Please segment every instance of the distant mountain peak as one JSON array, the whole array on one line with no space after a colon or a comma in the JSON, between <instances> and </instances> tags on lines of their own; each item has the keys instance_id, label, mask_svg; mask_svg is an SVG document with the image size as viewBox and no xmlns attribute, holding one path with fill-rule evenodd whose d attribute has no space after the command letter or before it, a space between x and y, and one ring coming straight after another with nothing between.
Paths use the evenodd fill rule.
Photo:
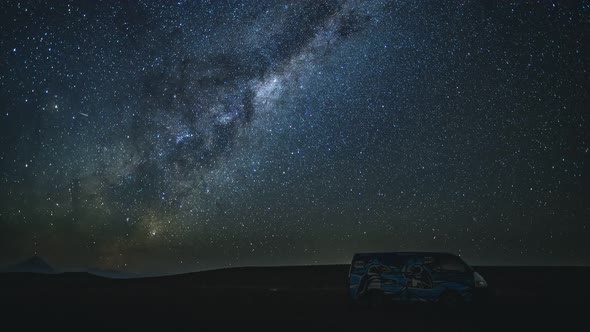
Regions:
<instances>
[{"instance_id":1,"label":"distant mountain peak","mask_svg":"<svg viewBox=\"0 0 590 332\"><path fill-rule=\"evenodd\" d=\"M35 255L29 258L22 262L25 263L32 264L41 266L45 266L50 267L50 265L41 257L37 255Z\"/></svg>"},{"instance_id":2,"label":"distant mountain peak","mask_svg":"<svg viewBox=\"0 0 590 332\"><path fill-rule=\"evenodd\" d=\"M54 271L53 267L47 263L44 259L37 255L35 255L19 263L9 266L3 270L10 272L24 272L45 273L53 273Z\"/></svg>"}]
</instances>

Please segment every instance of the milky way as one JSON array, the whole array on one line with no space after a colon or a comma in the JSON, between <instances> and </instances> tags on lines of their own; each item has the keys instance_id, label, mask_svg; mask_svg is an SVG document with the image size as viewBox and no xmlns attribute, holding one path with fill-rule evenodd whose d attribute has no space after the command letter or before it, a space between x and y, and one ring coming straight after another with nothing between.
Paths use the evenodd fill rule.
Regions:
<instances>
[{"instance_id":1,"label":"milky way","mask_svg":"<svg viewBox=\"0 0 590 332\"><path fill-rule=\"evenodd\" d=\"M140 272L174 272L242 265L345 263L356 251L439 250L456 252L477 264L588 264L588 187L584 170L590 146L584 105L588 102L588 49L583 47L583 34L588 31L588 3L532 3L353 1L281 1L67 2L26 1L1 4L0 85L1 129L0 262L10 262L37 254L61 268L95 267Z\"/></svg>"}]
</instances>

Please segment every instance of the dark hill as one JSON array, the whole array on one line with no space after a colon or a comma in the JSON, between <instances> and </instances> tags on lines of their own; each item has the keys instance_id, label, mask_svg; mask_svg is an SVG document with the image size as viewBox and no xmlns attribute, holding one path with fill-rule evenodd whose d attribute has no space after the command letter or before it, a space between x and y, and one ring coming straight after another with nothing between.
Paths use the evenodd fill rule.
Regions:
<instances>
[{"instance_id":1,"label":"dark hill","mask_svg":"<svg viewBox=\"0 0 590 332\"><path fill-rule=\"evenodd\" d=\"M38 256L34 256L21 262L11 265L5 267L0 269L1 272L22 272L43 273L47 274L56 272L51 265L48 264L45 260Z\"/></svg>"}]
</instances>

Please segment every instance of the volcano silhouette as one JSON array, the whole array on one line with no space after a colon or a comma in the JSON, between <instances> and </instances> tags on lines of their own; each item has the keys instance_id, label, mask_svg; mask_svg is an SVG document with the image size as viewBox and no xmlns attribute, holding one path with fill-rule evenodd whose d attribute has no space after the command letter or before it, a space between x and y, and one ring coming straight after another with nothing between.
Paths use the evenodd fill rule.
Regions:
<instances>
[{"instance_id":1,"label":"volcano silhouette","mask_svg":"<svg viewBox=\"0 0 590 332\"><path fill-rule=\"evenodd\" d=\"M54 273L55 271L45 260L38 256L34 256L19 263L3 268L1 272L23 272L44 273Z\"/></svg>"}]
</instances>

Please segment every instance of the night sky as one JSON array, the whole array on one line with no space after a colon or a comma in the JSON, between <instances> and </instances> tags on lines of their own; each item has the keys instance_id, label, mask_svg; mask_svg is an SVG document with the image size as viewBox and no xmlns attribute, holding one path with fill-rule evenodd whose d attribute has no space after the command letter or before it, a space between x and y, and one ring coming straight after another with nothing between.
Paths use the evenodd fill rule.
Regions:
<instances>
[{"instance_id":1,"label":"night sky","mask_svg":"<svg viewBox=\"0 0 590 332\"><path fill-rule=\"evenodd\" d=\"M0 15L0 263L8 264L37 254L59 269L96 268L145 273L171 273L233 266L349 263L354 252L412 250L455 251L471 264L590 265L589 99L590 39L590 1L537 2L365 1L1 1Z\"/></svg>"}]
</instances>

